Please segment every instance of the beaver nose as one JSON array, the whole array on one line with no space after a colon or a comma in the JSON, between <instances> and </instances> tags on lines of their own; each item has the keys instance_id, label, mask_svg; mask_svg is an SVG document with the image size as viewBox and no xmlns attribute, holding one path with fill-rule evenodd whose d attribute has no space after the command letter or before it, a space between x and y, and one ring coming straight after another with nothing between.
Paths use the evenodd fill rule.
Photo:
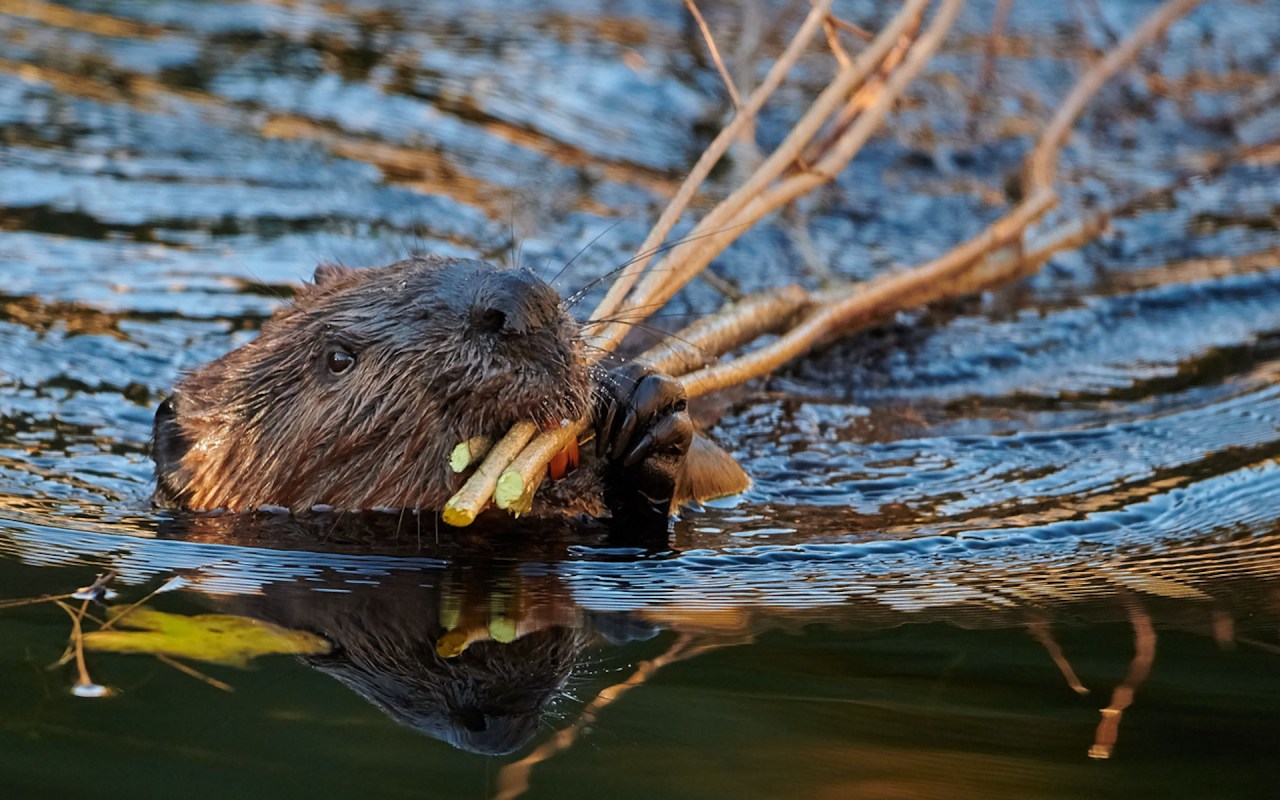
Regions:
<instances>
[{"instance_id":1,"label":"beaver nose","mask_svg":"<svg viewBox=\"0 0 1280 800\"><path fill-rule=\"evenodd\" d=\"M506 335L526 335L549 325L556 317L560 301L559 295L547 284L528 270L514 269L497 272L483 279L470 313L473 326L482 333Z\"/></svg>"}]
</instances>

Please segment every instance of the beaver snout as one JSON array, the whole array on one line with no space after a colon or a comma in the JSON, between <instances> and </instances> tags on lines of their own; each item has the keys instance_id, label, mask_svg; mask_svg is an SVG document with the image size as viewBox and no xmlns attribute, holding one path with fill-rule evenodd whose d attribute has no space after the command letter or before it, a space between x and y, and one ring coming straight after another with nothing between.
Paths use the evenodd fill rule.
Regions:
<instances>
[{"instance_id":1,"label":"beaver snout","mask_svg":"<svg viewBox=\"0 0 1280 800\"><path fill-rule=\"evenodd\" d=\"M469 315L472 327L477 333L506 336L527 335L557 323L561 314L560 297L551 287L531 272L523 268L497 271L485 277L476 291Z\"/></svg>"}]
</instances>

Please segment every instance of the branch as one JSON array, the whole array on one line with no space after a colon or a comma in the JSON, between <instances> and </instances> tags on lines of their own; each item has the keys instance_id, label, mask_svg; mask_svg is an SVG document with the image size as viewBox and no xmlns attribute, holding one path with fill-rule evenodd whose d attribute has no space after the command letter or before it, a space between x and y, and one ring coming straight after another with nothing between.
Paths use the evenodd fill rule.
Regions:
<instances>
[{"instance_id":1,"label":"branch","mask_svg":"<svg viewBox=\"0 0 1280 800\"><path fill-rule=\"evenodd\" d=\"M820 28L833 0L818 0L784 52L778 59L758 88L750 94L733 118L706 149L638 249L637 256L629 268L620 275L592 314L592 319L604 319L614 314L684 212L697 191L732 143L754 120L759 111L800 57Z\"/></svg>"},{"instance_id":2,"label":"branch","mask_svg":"<svg viewBox=\"0 0 1280 800\"><path fill-rule=\"evenodd\" d=\"M1081 77L1040 137L1025 167L1025 200L977 236L931 262L912 269L827 293L828 303L814 310L802 323L771 344L731 361L680 378L691 397L709 393L768 373L834 336L904 309L970 293L1023 275L1026 258L1021 255L1021 241L1026 229L1058 202L1052 185L1056 175L1060 151L1086 103L1151 41L1162 35L1172 21L1190 11L1200 0L1171 0L1151 14L1131 36ZM1099 234L1105 226L1097 221L1066 240L1041 247L1033 257L1048 259L1054 245L1077 246Z\"/></svg>"}]
</instances>

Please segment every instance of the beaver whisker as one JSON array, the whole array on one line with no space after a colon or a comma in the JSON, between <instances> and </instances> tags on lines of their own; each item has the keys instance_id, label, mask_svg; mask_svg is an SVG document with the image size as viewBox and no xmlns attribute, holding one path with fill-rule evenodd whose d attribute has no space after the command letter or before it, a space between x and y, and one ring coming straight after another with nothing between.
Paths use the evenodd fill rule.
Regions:
<instances>
[{"instance_id":1,"label":"beaver whisker","mask_svg":"<svg viewBox=\"0 0 1280 800\"><path fill-rule=\"evenodd\" d=\"M615 276L619 276L625 269L642 261L646 261L654 256L676 248L682 245L719 234L740 227L748 227L753 223L739 223L699 234L684 237L658 245L648 250L639 252L617 267L589 281L575 293L566 298L565 307L570 310L585 297L588 292L603 281ZM643 264L638 270L647 273L658 273L673 270L673 267L646 270Z\"/></svg>"},{"instance_id":2,"label":"beaver whisker","mask_svg":"<svg viewBox=\"0 0 1280 800\"><path fill-rule=\"evenodd\" d=\"M703 356L709 361L715 360L718 356L712 351L676 334L643 322L622 320L604 320L632 327L654 335L660 341L674 341L682 343Z\"/></svg>"},{"instance_id":3,"label":"beaver whisker","mask_svg":"<svg viewBox=\"0 0 1280 800\"><path fill-rule=\"evenodd\" d=\"M597 243L601 238L612 231L626 219L626 217L620 217L615 221L594 237L575 253L547 283L554 286L556 282L573 263L591 247Z\"/></svg>"}]
</instances>

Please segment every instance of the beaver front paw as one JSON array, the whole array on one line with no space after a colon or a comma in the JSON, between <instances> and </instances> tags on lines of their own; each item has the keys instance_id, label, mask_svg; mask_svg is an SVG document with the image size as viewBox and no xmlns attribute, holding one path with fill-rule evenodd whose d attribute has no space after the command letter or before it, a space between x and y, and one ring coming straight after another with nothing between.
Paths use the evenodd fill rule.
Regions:
<instances>
[{"instance_id":1,"label":"beaver front paw","mask_svg":"<svg viewBox=\"0 0 1280 800\"><path fill-rule=\"evenodd\" d=\"M612 370L599 381L596 412L597 454L605 463L605 500L616 516L660 515L664 521L670 512L679 469L690 447L694 431L687 409L687 400L683 387L675 380L640 364L631 363Z\"/></svg>"}]
</instances>

